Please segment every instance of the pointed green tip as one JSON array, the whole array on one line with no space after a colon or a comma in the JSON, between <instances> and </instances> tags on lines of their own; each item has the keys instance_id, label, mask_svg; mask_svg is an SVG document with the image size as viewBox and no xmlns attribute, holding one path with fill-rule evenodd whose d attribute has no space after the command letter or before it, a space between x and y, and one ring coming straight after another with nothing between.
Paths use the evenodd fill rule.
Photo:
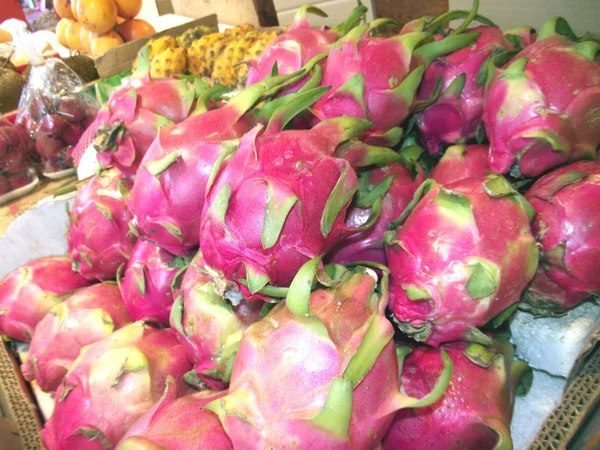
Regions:
<instances>
[{"instance_id":1,"label":"pointed green tip","mask_svg":"<svg viewBox=\"0 0 600 450\"><path fill-rule=\"evenodd\" d=\"M137 65L135 70L132 75L132 77L137 78L141 78L149 73L150 66L149 53L149 46L145 45L139 52L137 58Z\"/></svg>"},{"instance_id":2,"label":"pointed green tip","mask_svg":"<svg viewBox=\"0 0 600 450\"><path fill-rule=\"evenodd\" d=\"M316 275L318 267L321 261L321 257L316 257L305 263L300 269L294 278L290 286L286 299L286 307L295 315L301 317L305 317L309 314L310 298L311 289L313 280Z\"/></svg>"},{"instance_id":3,"label":"pointed green tip","mask_svg":"<svg viewBox=\"0 0 600 450\"><path fill-rule=\"evenodd\" d=\"M353 9L347 19L336 26L331 30L339 36L344 36L358 25L364 19L368 10L359 0L358 6Z\"/></svg>"},{"instance_id":4,"label":"pointed green tip","mask_svg":"<svg viewBox=\"0 0 600 450\"><path fill-rule=\"evenodd\" d=\"M321 9L311 4L307 4L300 7L297 11L294 17L294 25L302 21L306 18L308 14L312 14L323 18L327 18L328 14Z\"/></svg>"},{"instance_id":5,"label":"pointed green tip","mask_svg":"<svg viewBox=\"0 0 600 450\"><path fill-rule=\"evenodd\" d=\"M558 16L554 16L546 21L542 26L538 34L537 40L539 41L554 35L561 35L567 38L572 41L577 41L577 37L567 20L562 17Z\"/></svg>"},{"instance_id":6,"label":"pointed green tip","mask_svg":"<svg viewBox=\"0 0 600 450\"><path fill-rule=\"evenodd\" d=\"M311 420L312 423L338 437L344 439L349 439L348 432L352 412L353 394L353 387L351 382L343 379L335 378L332 382L323 408L318 415Z\"/></svg>"}]
</instances>

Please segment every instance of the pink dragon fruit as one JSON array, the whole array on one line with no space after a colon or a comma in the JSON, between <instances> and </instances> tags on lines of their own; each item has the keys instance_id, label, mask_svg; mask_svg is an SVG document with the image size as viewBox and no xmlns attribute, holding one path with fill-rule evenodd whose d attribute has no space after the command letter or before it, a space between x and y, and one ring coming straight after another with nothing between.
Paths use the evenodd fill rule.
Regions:
<instances>
[{"instance_id":1,"label":"pink dragon fruit","mask_svg":"<svg viewBox=\"0 0 600 450\"><path fill-rule=\"evenodd\" d=\"M331 29L324 28L318 29L311 27L306 17L310 13L323 17L327 17L326 13L313 5L306 5L299 8L290 27L268 46L264 50L259 59L250 61L247 84L249 86L270 76L276 67L276 71L281 74L289 74L299 70L312 59L319 54L328 53L334 42L357 26L366 13L367 9L361 3L350 14L346 21ZM288 93L297 91L309 80L305 77L281 92ZM316 80L320 81L322 73L319 67ZM326 63L323 59L321 64Z\"/></svg>"},{"instance_id":2,"label":"pink dragon fruit","mask_svg":"<svg viewBox=\"0 0 600 450\"><path fill-rule=\"evenodd\" d=\"M284 301L275 306L265 318L249 327L244 334L234 366L228 394L210 403L205 407L217 413L235 449L280 448L351 449L355 450L376 448L392 423L394 412L401 408L427 406L440 398L447 386L452 372L451 363L446 354L441 354L446 369L431 393L420 399L411 398L401 394L399 387L398 364L393 339L394 329L384 313L387 300L387 276L385 268L380 291L375 271L358 266L352 271L341 268L331 282L331 288L318 289L311 294L310 290L320 259L313 259L300 269Z\"/></svg>"},{"instance_id":3,"label":"pink dragon fruit","mask_svg":"<svg viewBox=\"0 0 600 450\"><path fill-rule=\"evenodd\" d=\"M180 341L186 351L188 357L194 364L194 372L186 376L186 381L193 385L199 384L197 378L212 389L224 389L230 379L233 364L244 330L250 325L258 320L264 305L261 301L248 302L242 298L230 296L226 286L224 297L218 294L219 289L216 283L223 278L215 270L205 265L201 251L195 257L183 278L179 295L171 311L171 327L179 332Z\"/></svg>"},{"instance_id":4,"label":"pink dragon fruit","mask_svg":"<svg viewBox=\"0 0 600 450\"><path fill-rule=\"evenodd\" d=\"M297 74L272 77L247 88L239 93L221 108L210 110L201 100L195 114L166 132L160 132L145 156L138 170L131 192L126 195L126 201L135 219L132 224L143 238L174 254L182 256L198 245L198 232L206 188L237 146L234 141L250 129L250 118L246 113L265 95L304 74L302 70ZM224 93L220 86L216 86L205 93L203 100L208 101L212 96Z\"/></svg>"},{"instance_id":5,"label":"pink dragon fruit","mask_svg":"<svg viewBox=\"0 0 600 450\"><path fill-rule=\"evenodd\" d=\"M439 58L431 63L425 72L417 94L417 99L424 102L435 96L441 78L443 93L433 102L416 115L416 125L419 130L423 142L431 155L437 155L441 145L460 144L475 138L481 122L485 84L487 77L486 62L499 53L514 50L512 45L497 26L479 26L466 31L479 33L474 44Z\"/></svg>"},{"instance_id":6,"label":"pink dragon fruit","mask_svg":"<svg viewBox=\"0 0 600 450\"><path fill-rule=\"evenodd\" d=\"M115 278L118 268L129 259L137 238L128 225L132 216L120 191L120 183L125 181L116 169L112 169L95 176L79 189L70 213L70 226L67 236L69 252L74 262L74 268L85 278L91 280L111 280Z\"/></svg>"},{"instance_id":7,"label":"pink dragon fruit","mask_svg":"<svg viewBox=\"0 0 600 450\"><path fill-rule=\"evenodd\" d=\"M96 128L93 145L98 152L98 160L106 167L113 163L125 176L131 176L135 174L144 155L156 137L161 127L183 121L191 113L195 95L200 94L195 88L194 84L184 79L167 78L154 80L149 75L148 47L144 47L140 52L136 71L132 76L124 81L123 85L113 92L106 105L107 114L101 115L92 126ZM195 86L207 89L208 85L204 84L198 80Z\"/></svg>"},{"instance_id":8,"label":"pink dragon fruit","mask_svg":"<svg viewBox=\"0 0 600 450\"><path fill-rule=\"evenodd\" d=\"M534 43L537 39L537 33L536 29L530 26L522 26L507 30L503 33L506 37L513 45L514 49L522 49Z\"/></svg>"},{"instance_id":9,"label":"pink dragon fruit","mask_svg":"<svg viewBox=\"0 0 600 450\"><path fill-rule=\"evenodd\" d=\"M426 177L422 167L413 160L404 164L393 162L358 174L359 188L353 204L346 217L346 226L355 228L364 224L367 220L376 198L383 196L380 215L377 221L370 229L357 233L338 244L328 255L328 260L333 263L344 264L361 261L370 261L382 264L387 264L383 239L384 233L388 231L387 224L400 216L412 199L415 192Z\"/></svg>"},{"instance_id":10,"label":"pink dragon fruit","mask_svg":"<svg viewBox=\"0 0 600 450\"><path fill-rule=\"evenodd\" d=\"M419 409L407 409L399 411L383 443L383 450L439 448L446 450L487 450L512 448L512 439L510 433L510 421L518 383L525 374L532 375L526 363L513 360L514 350L508 341L499 341L489 348L476 343L457 342L443 345L454 366L451 382L442 398L430 406ZM416 346L404 360L401 379L403 389L406 394L417 397L425 395L443 369L440 359L440 350L424 346ZM399 348L398 352L410 352L409 347Z\"/></svg>"},{"instance_id":11,"label":"pink dragon fruit","mask_svg":"<svg viewBox=\"0 0 600 450\"><path fill-rule=\"evenodd\" d=\"M62 301L75 290L87 286L89 282L71 269L72 261L66 257L44 257L32 261L14 270L0 281L0 334L19 341L29 342L38 323L51 308Z\"/></svg>"},{"instance_id":12,"label":"pink dragon fruit","mask_svg":"<svg viewBox=\"0 0 600 450\"><path fill-rule=\"evenodd\" d=\"M176 398L176 392L169 379L165 392L160 400L133 425L115 448L117 450L156 450L160 449L177 450L234 450L231 442L221 425L217 416L212 412L203 407L208 403L223 396L226 392L205 391Z\"/></svg>"},{"instance_id":13,"label":"pink dragon fruit","mask_svg":"<svg viewBox=\"0 0 600 450\"><path fill-rule=\"evenodd\" d=\"M109 335L114 331L130 323L131 319L123 303L118 286L111 281L80 289L63 302L53 306L36 327L31 341L28 358L21 368L25 379L29 381L35 380L41 389L46 392L55 392L83 347L98 341Z\"/></svg>"},{"instance_id":14,"label":"pink dragon fruit","mask_svg":"<svg viewBox=\"0 0 600 450\"><path fill-rule=\"evenodd\" d=\"M519 195L503 177L494 175L487 178L468 178L443 187L429 179L418 190L412 203L398 221L400 227L386 235L386 251L391 274L391 297L390 308L401 330L415 339L433 346L456 340L471 340L486 344L490 340L477 329L518 301L522 292L535 273L538 263L538 250L529 226L535 212L524 198Z\"/></svg>"},{"instance_id":15,"label":"pink dragon fruit","mask_svg":"<svg viewBox=\"0 0 600 450\"><path fill-rule=\"evenodd\" d=\"M125 304L133 320L149 320L168 327L171 307L174 301L173 292L173 286L186 268L189 262L187 258L176 256L158 247L150 242L140 239L135 245L120 285L121 290Z\"/></svg>"},{"instance_id":16,"label":"pink dragon fruit","mask_svg":"<svg viewBox=\"0 0 600 450\"><path fill-rule=\"evenodd\" d=\"M527 192L526 197L537 212L533 225L533 229L541 248L541 260L536 276L523 296L537 313L545 313L560 312L575 306L588 297L600 296L600 278L597 273L600 262L600 240L598 232L600 221L600 206L596 200L600 194L600 162L580 161L555 170L539 179Z\"/></svg>"},{"instance_id":17,"label":"pink dragon fruit","mask_svg":"<svg viewBox=\"0 0 600 450\"><path fill-rule=\"evenodd\" d=\"M155 329L141 322L135 322L84 348L68 372L56 394L55 407L52 417L47 421L40 435L47 450L103 450L113 448L133 424L159 400L165 389L167 377L173 377L177 394L184 394L188 390L181 376L191 368L173 330Z\"/></svg>"},{"instance_id":18,"label":"pink dragon fruit","mask_svg":"<svg viewBox=\"0 0 600 450\"><path fill-rule=\"evenodd\" d=\"M265 288L288 286L297 270L311 258L324 255L343 239L372 225L373 220L368 220L361 228L349 229L344 223L347 209L358 186L357 177L348 160L332 156L339 144L363 133L370 123L363 119L344 117L322 122L310 130L296 130L278 131L297 113L324 94L326 87L305 92L298 97L297 102L288 102L274 112L265 132L259 136L262 126L257 126L242 138L237 151L226 168L222 169L207 193L207 201L200 228L200 246L207 265L222 273L226 280L241 284L240 291L247 300L268 299L261 291ZM372 217L379 213L381 201L377 203Z\"/></svg>"},{"instance_id":19,"label":"pink dragon fruit","mask_svg":"<svg viewBox=\"0 0 600 450\"><path fill-rule=\"evenodd\" d=\"M368 25L358 26L348 33L331 51L328 57L323 76L322 86L332 86L332 90L315 104L312 110L318 121L347 115L367 119L373 122L371 129L364 136L365 142L376 145L392 146L398 143L402 135L400 126L412 111L416 93L426 68L435 58L472 44L477 37L477 33L456 34L437 42L426 43L432 36L427 32L413 32L388 38L371 36L374 29L391 21L387 19L379 19Z\"/></svg>"},{"instance_id":20,"label":"pink dragon fruit","mask_svg":"<svg viewBox=\"0 0 600 450\"><path fill-rule=\"evenodd\" d=\"M600 44L592 40L574 43L566 36L551 33L552 25L558 28L568 27L563 19L555 18L546 24L540 32L538 40L517 55L507 66L496 71L487 89L483 119L490 144L490 166L493 172L504 174L510 171L513 176L536 177L555 167L570 161L596 158L596 151L600 143L600 128L597 124L600 110L600 61L597 56Z\"/></svg>"},{"instance_id":21,"label":"pink dragon fruit","mask_svg":"<svg viewBox=\"0 0 600 450\"><path fill-rule=\"evenodd\" d=\"M468 178L482 178L490 174L488 159L488 147L483 145L455 145L449 147L431 173L431 178L443 186Z\"/></svg>"}]
</instances>

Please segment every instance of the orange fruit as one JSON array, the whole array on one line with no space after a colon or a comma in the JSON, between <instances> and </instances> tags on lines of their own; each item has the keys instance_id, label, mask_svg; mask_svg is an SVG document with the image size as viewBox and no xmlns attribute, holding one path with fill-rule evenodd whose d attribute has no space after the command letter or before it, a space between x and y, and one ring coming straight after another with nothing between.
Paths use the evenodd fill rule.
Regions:
<instances>
[{"instance_id":1,"label":"orange fruit","mask_svg":"<svg viewBox=\"0 0 600 450\"><path fill-rule=\"evenodd\" d=\"M107 51L124 43L122 37L115 31L111 31L105 34L94 37L91 42L91 50L92 56L96 58L101 56Z\"/></svg>"},{"instance_id":2,"label":"orange fruit","mask_svg":"<svg viewBox=\"0 0 600 450\"><path fill-rule=\"evenodd\" d=\"M56 29L56 35L58 40L60 44L66 47L68 46L67 40L66 37L66 29L69 24L73 22L72 20L66 18L62 18L57 24Z\"/></svg>"},{"instance_id":3,"label":"orange fruit","mask_svg":"<svg viewBox=\"0 0 600 450\"><path fill-rule=\"evenodd\" d=\"M132 41L137 39L142 38L155 33L156 32L153 26L147 22L143 20L139 19L130 19L117 27L118 31L126 42Z\"/></svg>"},{"instance_id":4,"label":"orange fruit","mask_svg":"<svg viewBox=\"0 0 600 450\"><path fill-rule=\"evenodd\" d=\"M70 19L74 19L73 13L71 7L71 0L53 0L53 4L55 12L62 18Z\"/></svg>"},{"instance_id":5,"label":"orange fruit","mask_svg":"<svg viewBox=\"0 0 600 450\"><path fill-rule=\"evenodd\" d=\"M82 28L83 28L81 23L76 21L72 21L65 27L65 38L67 43L67 47L73 50L82 50L81 46L80 33Z\"/></svg>"},{"instance_id":6,"label":"orange fruit","mask_svg":"<svg viewBox=\"0 0 600 450\"><path fill-rule=\"evenodd\" d=\"M114 0L77 0L76 15L79 21L87 28L99 34L104 34L109 32L116 25L117 17L117 8Z\"/></svg>"},{"instance_id":7,"label":"orange fruit","mask_svg":"<svg viewBox=\"0 0 600 450\"><path fill-rule=\"evenodd\" d=\"M127 19L131 19L137 16L140 12L142 5L142 0L113 0L116 4L118 11L119 16Z\"/></svg>"}]
</instances>

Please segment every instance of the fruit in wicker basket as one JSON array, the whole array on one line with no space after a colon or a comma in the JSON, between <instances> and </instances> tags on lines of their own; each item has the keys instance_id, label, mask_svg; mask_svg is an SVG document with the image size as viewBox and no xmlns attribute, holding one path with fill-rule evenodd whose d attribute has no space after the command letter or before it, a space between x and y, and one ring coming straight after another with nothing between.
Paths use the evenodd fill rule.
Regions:
<instances>
[{"instance_id":1,"label":"fruit in wicker basket","mask_svg":"<svg viewBox=\"0 0 600 450\"><path fill-rule=\"evenodd\" d=\"M529 225L535 213L531 206L503 177L494 175L487 178L468 178L442 187L431 179L424 182L416 193L413 202L395 224L400 226L386 236L386 252L391 274L391 295L390 308L400 329L416 340L434 346L454 340L471 340L486 344L490 340L477 329L520 300L521 293L534 276L538 263L538 249Z\"/></svg>"},{"instance_id":2,"label":"fruit in wicker basket","mask_svg":"<svg viewBox=\"0 0 600 450\"><path fill-rule=\"evenodd\" d=\"M76 5L76 18L85 27L99 34L103 34L107 33L115 26L117 18L117 7L114 0L77 0Z\"/></svg>"},{"instance_id":3,"label":"fruit in wicker basket","mask_svg":"<svg viewBox=\"0 0 600 450\"><path fill-rule=\"evenodd\" d=\"M178 46L188 49L194 41L211 32L210 28L201 25L187 30L182 34L176 38Z\"/></svg>"},{"instance_id":4,"label":"fruit in wicker basket","mask_svg":"<svg viewBox=\"0 0 600 450\"><path fill-rule=\"evenodd\" d=\"M173 387L179 395L187 391L182 375L191 368L173 331L153 328L142 322L136 322L120 329L101 340L85 347L66 375L56 394L54 411L41 433L42 440L47 450L74 449L100 449L113 448L133 424L159 400L169 382L174 383Z\"/></svg>"},{"instance_id":5,"label":"fruit in wicker basket","mask_svg":"<svg viewBox=\"0 0 600 450\"><path fill-rule=\"evenodd\" d=\"M53 392L58 388L64 377L84 346L97 342L132 321L122 300L119 288L115 282L105 282L80 289L62 302L54 306L36 326L29 349L27 361L21 367L25 380L31 381L35 380L41 389L46 392Z\"/></svg>"},{"instance_id":6,"label":"fruit in wicker basket","mask_svg":"<svg viewBox=\"0 0 600 450\"><path fill-rule=\"evenodd\" d=\"M178 47L176 39L172 36L164 36L148 40L149 54L149 58L151 62L152 59L168 49L174 49Z\"/></svg>"},{"instance_id":7,"label":"fruit in wicker basket","mask_svg":"<svg viewBox=\"0 0 600 450\"><path fill-rule=\"evenodd\" d=\"M537 314L547 314L558 313L575 306L586 299L600 296L600 278L597 273L600 262L600 240L598 236L598 227L600 223L600 208L597 200L600 193L600 162L580 161L557 169L540 178L526 193L526 197L537 213L533 223L533 229L540 244L541 260L536 276L524 294L524 299Z\"/></svg>"},{"instance_id":8,"label":"fruit in wicker basket","mask_svg":"<svg viewBox=\"0 0 600 450\"><path fill-rule=\"evenodd\" d=\"M83 186L79 190L69 214L70 218L70 225L67 237L69 253L74 262L74 267L84 278L92 280L110 280L115 279L118 268L129 259L137 238L132 233L128 225L132 217L119 190L119 184L122 178L115 168L101 173L93 177Z\"/></svg>"},{"instance_id":9,"label":"fruit in wicker basket","mask_svg":"<svg viewBox=\"0 0 600 450\"><path fill-rule=\"evenodd\" d=\"M225 48L221 54L215 61L212 74L212 78L215 82L231 88L236 87L238 82L237 64L241 63L254 41L258 39L258 32L251 31L231 42Z\"/></svg>"},{"instance_id":10,"label":"fruit in wicker basket","mask_svg":"<svg viewBox=\"0 0 600 450\"><path fill-rule=\"evenodd\" d=\"M0 334L19 341L29 342L38 323L52 307L64 300L72 292L89 284L89 282L71 269L72 261L66 257L44 257L29 262L17 268L0 281Z\"/></svg>"}]
</instances>

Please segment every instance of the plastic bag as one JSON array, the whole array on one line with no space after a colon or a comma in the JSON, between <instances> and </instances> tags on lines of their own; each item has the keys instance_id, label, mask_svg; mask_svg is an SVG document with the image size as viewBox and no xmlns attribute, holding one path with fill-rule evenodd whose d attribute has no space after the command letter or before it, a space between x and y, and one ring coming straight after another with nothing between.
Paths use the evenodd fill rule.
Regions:
<instances>
[{"instance_id":1,"label":"plastic bag","mask_svg":"<svg viewBox=\"0 0 600 450\"><path fill-rule=\"evenodd\" d=\"M99 108L97 101L87 90L79 76L59 59L51 58L40 65L33 65L21 98L16 123L24 127L35 141L35 149L40 158L43 175L54 177L69 173L64 171L74 166L70 154L70 149L75 146L87 127L93 122Z\"/></svg>"},{"instance_id":2,"label":"plastic bag","mask_svg":"<svg viewBox=\"0 0 600 450\"><path fill-rule=\"evenodd\" d=\"M18 189L28 185L36 179L35 171L30 166L30 160L29 156L33 146L30 138L26 131L22 128L14 125L7 120L0 118L0 200L7 193Z\"/></svg>"}]
</instances>

